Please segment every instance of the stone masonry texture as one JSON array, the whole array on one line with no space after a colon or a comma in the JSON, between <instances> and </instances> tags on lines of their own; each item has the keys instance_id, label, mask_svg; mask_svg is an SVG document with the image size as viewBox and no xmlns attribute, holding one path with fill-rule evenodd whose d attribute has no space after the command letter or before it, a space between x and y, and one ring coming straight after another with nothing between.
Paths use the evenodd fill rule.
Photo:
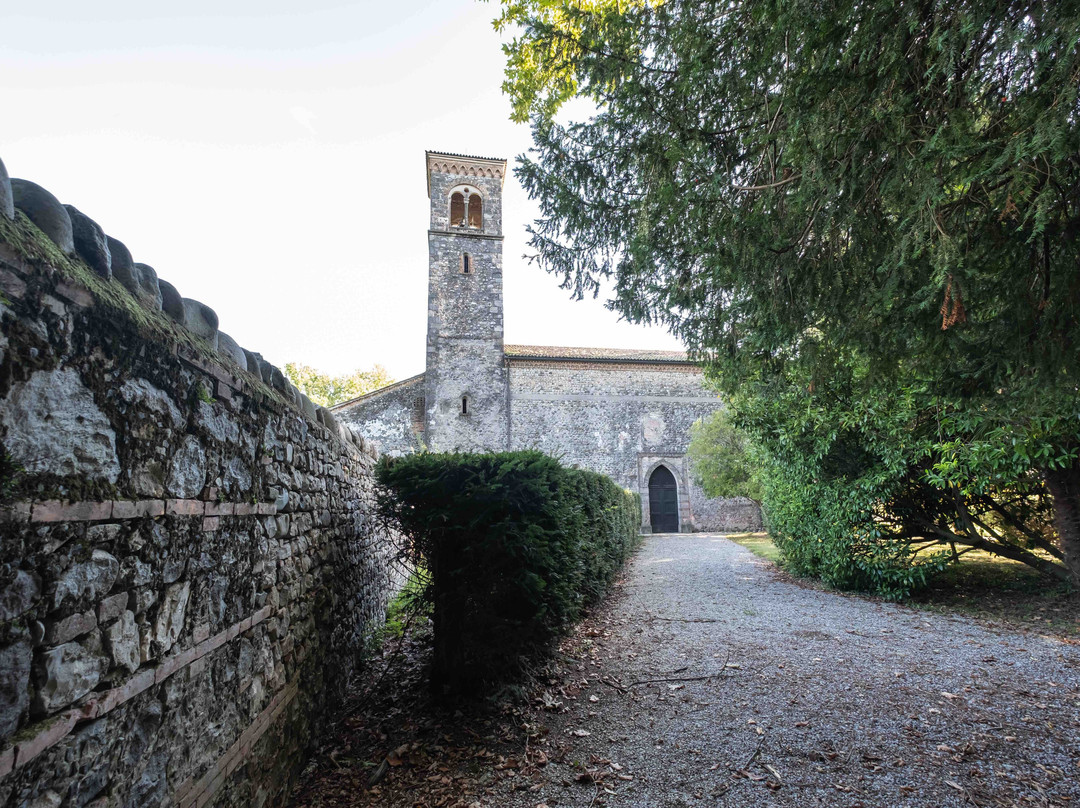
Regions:
<instances>
[{"instance_id":1,"label":"stone masonry texture","mask_svg":"<svg viewBox=\"0 0 1080 808\"><path fill-rule=\"evenodd\" d=\"M81 263L25 246L45 237L20 213L0 224L0 804L12 808L48 806L258 806L283 804L313 741L337 708L351 679L366 674L363 651L401 577L397 537L383 532L372 517L374 448L326 413L297 407L298 395L285 385L273 388L156 310Z\"/></svg>"},{"instance_id":2,"label":"stone masonry texture","mask_svg":"<svg viewBox=\"0 0 1080 808\"><path fill-rule=\"evenodd\" d=\"M459 450L492 451L505 447L507 441L505 407L506 372L502 360L503 336L503 304L501 202L502 177L473 176L437 170L429 159L429 189L431 216L429 235L429 279L425 431L428 448L438 451ZM451 194L456 190L477 195L483 200L483 226L480 230L448 224ZM462 272L463 253L470 255L470 273ZM462 399L467 400L467 412L462 412Z\"/></svg>"},{"instance_id":3,"label":"stone masonry texture","mask_svg":"<svg viewBox=\"0 0 1080 808\"><path fill-rule=\"evenodd\" d=\"M675 477L679 489L680 531L746 530L760 527L760 515L753 503L743 500L709 500L693 481L686 454L692 423L722 408L722 401L704 386L701 370L689 364L550 362L509 359L510 449L535 448L561 458L564 463L605 473L621 486L640 493L643 501L643 525L649 525L648 478L657 465L665 464Z\"/></svg>"},{"instance_id":4,"label":"stone masonry texture","mask_svg":"<svg viewBox=\"0 0 1080 808\"><path fill-rule=\"evenodd\" d=\"M336 407L335 414L375 442L380 451L397 455L425 448L440 451L478 451L535 448L560 458L563 462L607 474L619 484L642 495L644 529L649 530L649 476L661 464L673 473L678 489L680 530L731 531L761 529L761 513L755 504L745 499L709 499L694 481L686 455L692 424L724 406L705 385L702 370L692 363L658 352L568 349L503 345L501 197L503 161L428 153L427 160L430 205L428 333L425 374ZM454 226L449 217L451 193L463 189L479 193L484 202L483 229ZM462 273L462 253L470 254L472 273ZM419 408L427 413L422 422L414 415ZM462 413L462 398L466 398L468 412Z\"/></svg>"},{"instance_id":5,"label":"stone masonry texture","mask_svg":"<svg viewBox=\"0 0 1080 808\"><path fill-rule=\"evenodd\" d=\"M398 456L423 449L423 438L425 387L425 376L421 375L389 386L337 408L335 412L342 422L349 425L363 435L380 453Z\"/></svg>"}]
</instances>

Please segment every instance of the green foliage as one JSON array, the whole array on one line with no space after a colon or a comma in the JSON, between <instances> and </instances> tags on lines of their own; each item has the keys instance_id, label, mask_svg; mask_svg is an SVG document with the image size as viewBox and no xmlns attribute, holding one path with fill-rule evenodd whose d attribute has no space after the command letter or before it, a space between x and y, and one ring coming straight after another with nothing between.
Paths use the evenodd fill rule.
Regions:
<instances>
[{"instance_id":1,"label":"green foliage","mask_svg":"<svg viewBox=\"0 0 1080 808\"><path fill-rule=\"evenodd\" d=\"M198 382L195 386L195 394L197 399L202 402L209 404L213 404L215 400L210 391L204 383Z\"/></svg>"},{"instance_id":2,"label":"green foliage","mask_svg":"<svg viewBox=\"0 0 1080 808\"><path fill-rule=\"evenodd\" d=\"M727 534L726 538L744 547L756 555L767 560L777 564L782 564L781 554L767 533L747 533L743 534Z\"/></svg>"},{"instance_id":3,"label":"green foliage","mask_svg":"<svg viewBox=\"0 0 1080 808\"><path fill-rule=\"evenodd\" d=\"M388 606L381 639L392 638L401 638L409 626L418 618L431 618L432 610L429 587L431 583L431 576L424 567L416 567L401 590Z\"/></svg>"},{"instance_id":4,"label":"green foliage","mask_svg":"<svg viewBox=\"0 0 1080 808\"><path fill-rule=\"evenodd\" d=\"M305 364L289 362L284 366L284 375L315 404L327 407L352 399L392 383L393 379L385 368L377 364L369 371L357 370L350 373L337 376L326 375Z\"/></svg>"},{"instance_id":5,"label":"green foliage","mask_svg":"<svg viewBox=\"0 0 1080 808\"><path fill-rule=\"evenodd\" d=\"M572 3L537 0L529 4L508 0L494 26L501 33L511 30L522 21L527 8L530 31L516 37L503 49L507 57L506 79L502 89L511 98L513 106L512 120L525 123L538 109L546 116L552 115L579 92L580 86L575 64L588 57L591 46L602 45L606 36L619 37L623 13L628 9L637 9L644 6L644 0L576 0ZM543 36L535 36L537 31L545 32ZM583 22L588 19L588 32Z\"/></svg>"},{"instance_id":6,"label":"green foliage","mask_svg":"<svg viewBox=\"0 0 1080 808\"><path fill-rule=\"evenodd\" d=\"M24 468L0 443L0 504L5 504L13 500L19 484L20 478L23 474Z\"/></svg>"},{"instance_id":7,"label":"green foliage","mask_svg":"<svg viewBox=\"0 0 1080 808\"><path fill-rule=\"evenodd\" d=\"M435 657L433 683L461 693L515 672L521 657L540 648L580 617L584 608L602 595L640 538L640 498L621 489L601 474L562 467L556 460L535 450L494 454L416 454L401 458L382 458L377 470L380 513L409 537L411 561L430 570L429 595L434 608Z\"/></svg>"},{"instance_id":8,"label":"green foliage","mask_svg":"<svg viewBox=\"0 0 1080 808\"><path fill-rule=\"evenodd\" d=\"M501 23L521 30L508 49L507 83L518 115L530 118L535 148L516 171L543 213L531 232L536 258L578 296L615 282L614 308L630 320L665 323L706 363L754 449L766 515L792 565L837 583L902 596L945 562L916 551L930 543L986 549L1080 582L1080 196L1080 6L981 1L912 3L673 0L655 4L506 0ZM581 121L558 112L572 96L592 103L596 113Z\"/></svg>"},{"instance_id":9,"label":"green foliage","mask_svg":"<svg viewBox=\"0 0 1080 808\"><path fill-rule=\"evenodd\" d=\"M998 421L1001 411L957 421L958 404L921 387L898 389L877 384L858 367L836 363L832 377L813 387L790 368L784 376L769 378L769 384L747 384L733 399L738 425L755 436L760 480L771 533L793 572L818 576L836 586L869 590L894 598L907 596L958 557L957 545L989 551L1025 563L1061 580L1068 577L1060 548L1053 543L1052 506L1039 477L1023 457L1042 451L1038 428L1049 420L1031 405L1006 425ZM979 468L960 469L957 457L967 458L982 456ZM1061 403L1046 399L1046 412L1068 413ZM1067 462L1067 458L1045 455L1048 463ZM926 552L934 545L948 547L951 552Z\"/></svg>"},{"instance_id":10,"label":"green foliage","mask_svg":"<svg viewBox=\"0 0 1080 808\"><path fill-rule=\"evenodd\" d=\"M733 424L729 410L721 410L708 417L693 424L687 453L690 459L695 479L709 497L746 497L760 505L762 500L762 488L757 472L758 464L746 435Z\"/></svg>"}]
</instances>

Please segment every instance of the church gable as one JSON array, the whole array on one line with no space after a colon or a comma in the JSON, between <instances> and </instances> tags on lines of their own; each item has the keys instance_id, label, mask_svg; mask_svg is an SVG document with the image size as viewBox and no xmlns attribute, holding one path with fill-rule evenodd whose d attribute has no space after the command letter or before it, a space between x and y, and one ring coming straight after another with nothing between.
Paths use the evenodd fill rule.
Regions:
<instances>
[{"instance_id":1,"label":"church gable","mask_svg":"<svg viewBox=\"0 0 1080 808\"><path fill-rule=\"evenodd\" d=\"M339 420L354 427L370 441L380 453L397 456L420 450L424 447L425 374L419 374L334 406L332 410Z\"/></svg>"}]
</instances>

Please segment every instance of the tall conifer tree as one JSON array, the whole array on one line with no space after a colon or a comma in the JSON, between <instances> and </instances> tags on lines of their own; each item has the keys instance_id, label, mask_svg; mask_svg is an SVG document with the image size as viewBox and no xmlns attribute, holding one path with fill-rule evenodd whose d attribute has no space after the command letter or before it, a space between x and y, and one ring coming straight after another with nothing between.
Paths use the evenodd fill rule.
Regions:
<instances>
[{"instance_id":1,"label":"tall conifer tree","mask_svg":"<svg viewBox=\"0 0 1080 808\"><path fill-rule=\"evenodd\" d=\"M1080 582L1080 3L982 0L669 0L505 0L499 24L517 33L507 49L506 83L517 119L531 123L536 149L519 164L518 177L543 210L531 240L540 262L579 295L596 291L606 278L616 285L611 306L632 320L665 323L711 364L720 387L735 401L739 422L778 465L765 480L765 501L793 552L827 527L847 550L851 582L873 569L899 569L898 590L910 585L911 549L933 542L984 547ZM593 104L596 112L571 122L564 102L577 98Z\"/></svg>"}]
</instances>

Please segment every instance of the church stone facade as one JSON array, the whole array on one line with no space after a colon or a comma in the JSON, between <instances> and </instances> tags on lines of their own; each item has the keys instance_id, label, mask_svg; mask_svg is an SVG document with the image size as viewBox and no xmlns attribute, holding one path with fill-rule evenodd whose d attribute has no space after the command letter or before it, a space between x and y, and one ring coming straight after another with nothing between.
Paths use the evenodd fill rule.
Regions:
<instances>
[{"instance_id":1,"label":"church stone facade","mask_svg":"<svg viewBox=\"0 0 1080 808\"><path fill-rule=\"evenodd\" d=\"M704 386L701 368L677 352L505 345L503 340L502 191L506 167L505 160L426 152L427 183L430 202L428 322L426 372L334 407L335 416L356 428L385 454L404 454L426 448L437 451L494 451L535 448L557 457L565 463L601 472L643 497L643 529L656 532L759 529L762 521L757 507L748 500L708 499L693 481L686 456L691 424L722 407L721 401Z\"/></svg>"}]
</instances>

